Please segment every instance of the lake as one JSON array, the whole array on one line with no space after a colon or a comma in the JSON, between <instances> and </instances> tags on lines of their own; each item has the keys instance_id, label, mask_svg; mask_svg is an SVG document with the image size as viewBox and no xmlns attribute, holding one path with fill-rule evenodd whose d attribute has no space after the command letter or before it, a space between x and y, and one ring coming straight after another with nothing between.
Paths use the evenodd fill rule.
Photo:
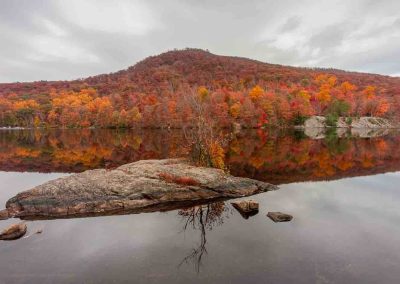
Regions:
<instances>
[{"instance_id":1,"label":"lake","mask_svg":"<svg viewBox=\"0 0 400 284\"><path fill-rule=\"evenodd\" d=\"M311 139L301 132L285 131L242 131L226 145L226 162L231 174L265 181L279 185L281 189L250 197L260 202L260 212L246 220L226 201L166 212L85 218L31 221L27 222L29 232L23 239L9 242L0 242L0 283L252 283L400 283L400 277L400 189L400 133L391 133L383 137L367 138L347 136L342 138L332 132L320 139ZM140 131L88 130L0 130L0 209L4 208L6 201L16 194L52 179L94 168L113 168L123 164L143 159L155 159L184 156L187 151L181 131L144 130ZM273 223L266 215L268 211L280 211L294 215L294 219L287 223ZM0 230L17 221L12 219L0 222Z\"/></svg>"}]
</instances>

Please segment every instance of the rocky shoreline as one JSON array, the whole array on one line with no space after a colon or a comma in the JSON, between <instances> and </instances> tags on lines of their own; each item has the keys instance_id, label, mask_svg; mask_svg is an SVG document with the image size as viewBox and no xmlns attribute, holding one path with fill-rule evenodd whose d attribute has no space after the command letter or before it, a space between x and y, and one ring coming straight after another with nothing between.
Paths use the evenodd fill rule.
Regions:
<instances>
[{"instance_id":1,"label":"rocky shoreline","mask_svg":"<svg viewBox=\"0 0 400 284\"><path fill-rule=\"evenodd\" d=\"M350 136L354 137L367 138L379 137L387 135L393 131L397 131L399 129L399 125L384 118L372 117L363 117L357 118L343 117L339 117L335 125L328 125L326 117L320 116L312 116L305 121L304 125L295 127L302 130L306 136L312 139L324 139L329 131L334 131L338 137L346 137Z\"/></svg>"}]
</instances>

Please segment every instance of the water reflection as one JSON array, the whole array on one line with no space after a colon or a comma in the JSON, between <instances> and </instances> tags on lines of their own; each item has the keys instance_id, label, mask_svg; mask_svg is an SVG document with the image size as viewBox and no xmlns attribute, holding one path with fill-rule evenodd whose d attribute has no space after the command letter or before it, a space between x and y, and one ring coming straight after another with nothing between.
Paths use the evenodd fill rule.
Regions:
<instances>
[{"instance_id":1,"label":"water reflection","mask_svg":"<svg viewBox=\"0 0 400 284\"><path fill-rule=\"evenodd\" d=\"M251 197L260 203L260 213L246 220L227 203L216 206L207 219L207 205L169 212L105 217L28 222L28 229L31 233L43 228L43 233L16 241L0 243L0 283L13 283L221 283L397 283L400 276L398 265L400 258L397 248L400 235L399 183L400 172L373 176L343 179L334 181L297 183L282 185L280 190ZM9 198L19 192L65 174L52 174L0 172L0 200L2 204ZM265 216L266 212L281 210L296 216L292 222L277 225ZM11 219L1 222L2 229L17 220ZM193 220L192 216L202 217Z\"/></svg>"},{"instance_id":2,"label":"water reflection","mask_svg":"<svg viewBox=\"0 0 400 284\"><path fill-rule=\"evenodd\" d=\"M192 249L190 253L183 259L179 266L185 263L192 263L197 273L199 274L203 256L207 252L206 245L207 241L206 234L207 230L211 231L214 226L218 226L223 224L225 218L229 212L228 207L226 207L224 202L216 202L205 205L197 206L185 209L179 210L178 215L182 217L184 223L183 230L184 232L190 227L194 230L198 230L200 233L200 240L198 246Z\"/></svg>"},{"instance_id":3,"label":"water reflection","mask_svg":"<svg viewBox=\"0 0 400 284\"><path fill-rule=\"evenodd\" d=\"M326 133L322 139L312 139L299 132L259 131L245 131L234 137L226 148L226 161L233 175L248 177L277 184L305 181L336 179L346 177L374 174L400 170L400 151L398 147L400 140L400 135L393 133L382 137L364 138ZM148 130L139 132L127 131L84 129L86 130L0 130L0 170L7 171L60 172L81 172L88 169L101 168L111 168L127 163L143 159L153 159L185 156L184 139L181 131L154 131Z\"/></svg>"}]
</instances>

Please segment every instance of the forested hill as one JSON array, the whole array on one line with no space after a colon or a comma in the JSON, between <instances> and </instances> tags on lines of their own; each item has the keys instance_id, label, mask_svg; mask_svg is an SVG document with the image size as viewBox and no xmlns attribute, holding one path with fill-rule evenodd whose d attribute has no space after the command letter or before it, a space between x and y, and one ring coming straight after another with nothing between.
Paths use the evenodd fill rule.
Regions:
<instances>
[{"instance_id":1,"label":"forested hill","mask_svg":"<svg viewBox=\"0 0 400 284\"><path fill-rule=\"evenodd\" d=\"M215 55L207 51L195 49L187 49L178 51L170 51L157 56L150 57L125 70L91 77L82 80L0 84L0 126L9 126L120 127L143 126L147 127L180 126L190 122L192 109L187 100L182 99L190 93L197 93L202 102L210 108L208 113L215 113L216 121L222 126L226 126L235 121L250 126L269 124L289 124L297 123L306 117L314 114L359 116L370 115L397 118L400 102L400 78L330 69L316 69L292 67L265 63L244 58Z\"/></svg>"}]
</instances>

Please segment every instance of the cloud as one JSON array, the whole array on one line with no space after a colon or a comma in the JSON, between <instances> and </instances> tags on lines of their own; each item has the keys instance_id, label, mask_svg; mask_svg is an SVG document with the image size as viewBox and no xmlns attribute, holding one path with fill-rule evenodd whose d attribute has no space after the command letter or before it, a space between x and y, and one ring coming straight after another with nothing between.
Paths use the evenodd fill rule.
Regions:
<instances>
[{"instance_id":1,"label":"cloud","mask_svg":"<svg viewBox=\"0 0 400 284\"><path fill-rule=\"evenodd\" d=\"M283 33L290 32L294 30L300 25L301 21L301 20L300 16L294 16L287 18L286 22L281 26L280 31Z\"/></svg>"},{"instance_id":2,"label":"cloud","mask_svg":"<svg viewBox=\"0 0 400 284\"><path fill-rule=\"evenodd\" d=\"M214 0L191 1L175 0L165 1L147 0L52 1L38 0L22 1L3 0L0 12L0 29L2 45L0 53L0 82L20 81L74 79L124 69L145 57L176 48L195 47L207 49L218 54L249 57L266 62L300 66L332 67L342 69L387 74L400 74L399 52L400 48L400 2L388 0L382 1L358 0L345 2L337 0L323 1L302 0L296 1L251 0L246 2L235 0L230 1Z\"/></svg>"},{"instance_id":3,"label":"cloud","mask_svg":"<svg viewBox=\"0 0 400 284\"><path fill-rule=\"evenodd\" d=\"M138 35L143 35L147 33L158 25L153 17L152 12L146 5L146 1L131 1L121 0L117 1L97 0L88 0L84 1L76 0L71 0L69 1L59 1L58 6L60 14L68 21L72 22L84 29L109 33L120 33Z\"/></svg>"}]
</instances>

